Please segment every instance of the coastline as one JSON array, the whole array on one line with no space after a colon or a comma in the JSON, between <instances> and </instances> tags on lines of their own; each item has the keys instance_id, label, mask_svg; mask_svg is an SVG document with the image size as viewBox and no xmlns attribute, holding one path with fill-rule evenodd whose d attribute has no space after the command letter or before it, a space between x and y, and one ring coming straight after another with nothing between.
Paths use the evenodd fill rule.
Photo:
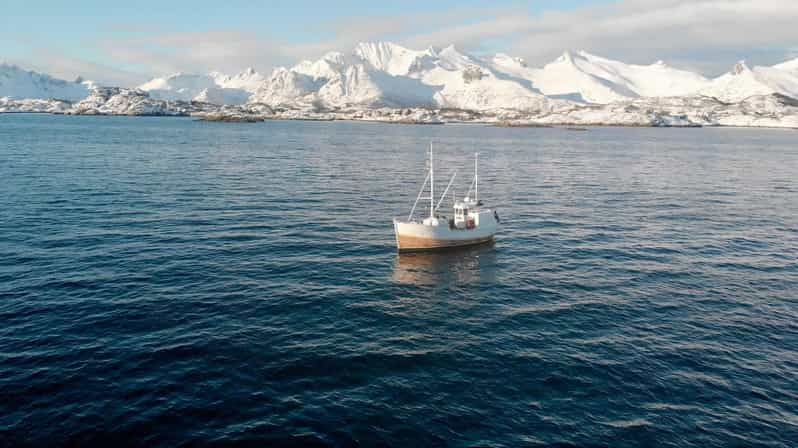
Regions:
<instances>
[{"instance_id":1,"label":"coastline","mask_svg":"<svg viewBox=\"0 0 798 448\"><path fill-rule=\"evenodd\" d=\"M366 123L376 123L400 125L446 126L483 126L513 129L531 128L544 129L563 129L571 131L585 131L593 127L638 128L676 128L683 129L716 128L764 129L775 129L798 130L798 124L792 125L772 125L708 124L670 124L654 123L592 122L576 121L508 123L491 120L414 121L348 117L341 117L325 118L308 116L304 117L275 115L271 116L239 117L228 116L217 118L209 118L188 114L173 114L143 113L118 114L102 113L67 113L59 112L14 110L16 111L0 111L0 115L55 115L81 117L85 116L89 117L164 118L182 118L204 123L257 123L271 121L295 121L328 122L336 121Z\"/></svg>"},{"instance_id":2,"label":"coastline","mask_svg":"<svg viewBox=\"0 0 798 448\"><path fill-rule=\"evenodd\" d=\"M707 127L784 128L798 129L798 101L786 96L776 94L752 96L736 103L724 102L712 97L639 98L634 100L607 104L576 104L556 105L536 110L502 109L478 110L443 108L368 106L354 105L333 109L321 109L300 105L272 105L260 103L250 103L239 105L219 105L195 101L188 102L157 100L142 91L116 88L95 89L89 97L77 102L55 99L30 99L16 100L5 97L0 99L0 113L46 113L60 115L179 117L192 117L200 121L217 122L258 122L268 120L325 121L362 121L397 124L478 124L502 127L571 127L594 126L645 127L673 127L684 128Z\"/></svg>"}]
</instances>

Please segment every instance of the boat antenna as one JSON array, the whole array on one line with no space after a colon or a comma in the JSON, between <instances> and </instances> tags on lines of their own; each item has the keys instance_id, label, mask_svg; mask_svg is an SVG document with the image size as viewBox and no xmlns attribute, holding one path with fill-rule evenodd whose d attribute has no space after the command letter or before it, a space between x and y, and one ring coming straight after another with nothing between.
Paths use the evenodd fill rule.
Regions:
<instances>
[{"instance_id":1,"label":"boat antenna","mask_svg":"<svg viewBox=\"0 0 798 448\"><path fill-rule=\"evenodd\" d=\"M429 152L429 159L430 167L429 165L430 181L430 218L434 218L434 171L433 154L432 141L430 141Z\"/></svg>"}]
</instances>

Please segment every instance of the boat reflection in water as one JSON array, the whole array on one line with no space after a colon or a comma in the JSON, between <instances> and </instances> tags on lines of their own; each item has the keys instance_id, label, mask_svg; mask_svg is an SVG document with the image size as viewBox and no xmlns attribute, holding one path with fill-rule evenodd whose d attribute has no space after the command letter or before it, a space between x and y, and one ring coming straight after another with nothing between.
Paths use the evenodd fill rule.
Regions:
<instances>
[{"instance_id":1,"label":"boat reflection in water","mask_svg":"<svg viewBox=\"0 0 798 448\"><path fill-rule=\"evenodd\" d=\"M399 283L417 285L450 285L465 284L475 282L494 282L496 277L496 252L493 247L495 242L491 241L481 245L452 249L442 252L422 252L400 253L396 255L392 279Z\"/></svg>"}]
</instances>

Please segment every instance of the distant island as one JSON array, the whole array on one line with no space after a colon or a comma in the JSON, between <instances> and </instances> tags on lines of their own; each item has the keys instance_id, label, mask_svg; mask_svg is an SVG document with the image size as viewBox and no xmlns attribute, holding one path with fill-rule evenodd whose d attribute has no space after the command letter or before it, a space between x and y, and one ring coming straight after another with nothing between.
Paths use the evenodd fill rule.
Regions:
<instances>
[{"instance_id":1,"label":"distant island","mask_svg":"<svg viewBox=\"0 0 798 448\"><path fill-rule=\"evenodd\" d=\"M522 59L500 54L488 57L469 56L453 46L415 51L389 42L361 43L349 54L330 52L317 61L304 61L290 68L277 68L268 76L249 69L233 77L216 72L202 75L180 73L152 80L137 87L108 87L80 79L71 82L0 63L0 113L29 112L80 115L189 116L208 121L258 121L270 119L319 120L359 120L417 124L486 123L512 127L558 125L572 126L601 125L679 127L718 126L781 127L798 128L798 59L767 67L749 67L741 61L726 74L710 79L696 73L671 67L661 61L648 65L628 64L582 52L568 52L541 68L529 67Z\"/></svg>"}]
</instances>

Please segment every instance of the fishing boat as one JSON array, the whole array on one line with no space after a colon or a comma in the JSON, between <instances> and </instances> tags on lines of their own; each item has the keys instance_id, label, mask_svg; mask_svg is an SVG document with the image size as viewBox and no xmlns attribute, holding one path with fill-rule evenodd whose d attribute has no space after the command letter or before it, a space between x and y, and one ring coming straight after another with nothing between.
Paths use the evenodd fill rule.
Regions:
<instances>
[{"instance_id":1,"label":"fishing boat","mask_svg":"<svg viewBox=\"0 0 798 448\"><path fill-rule=\"evenodd\" d=\"M435 177L432 145L430 144L427 175L406 221L394 218L394 228L398 252L438 250L483 244L493 241L500 221L497 212L482 207L482 203L479 199L479 176L478 172L479 154L475 154L474 177L467 194L462 200L453 199L453 212L451 217L439 214L438 210L453 183L457 173L453 174L446 188L437 203L435 203ZM414 212L426 189L429 183L429 216L420 221L412 219Z\"/></svg>"}]
</instances>

